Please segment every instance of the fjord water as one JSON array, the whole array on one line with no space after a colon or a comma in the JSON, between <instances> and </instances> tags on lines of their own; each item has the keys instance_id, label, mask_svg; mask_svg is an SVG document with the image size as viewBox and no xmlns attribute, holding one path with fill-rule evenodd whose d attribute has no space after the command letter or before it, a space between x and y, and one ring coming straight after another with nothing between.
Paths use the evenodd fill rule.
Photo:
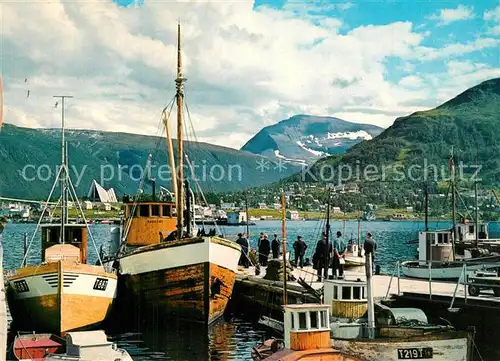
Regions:
<instances>
[{"instance_id":1,"label":"fjord water","mask_svg":"<svg viewBox=\"0 0 500 361\"><path fill-rule=\"evenodd\" d=\"M209 360L213 361L232 360L249 360L251 350L255 343L267 337L266 330L249 321L236 319L230 321L222 320L211 327L208 335L195 326L174 326L162 328L147 328L140 333L123 333L110 335L120 346L128 350L135 361L158 360ZM396 261L401 260L415 259L417 252L417 244L407 244L407 241L417 239L418 231L424 228L424 222L361 222L361 243L367 232L371 232L377 243L376 263L380 265L382 272L392 272ZM4 267L11 270L20 266L23 256L23 236L26 231L30 240L36 224L9 224L4 233ZM315 244L321 233L321 222L311 221L287 221L288 250L292 250L291 245L298 235L302 236L309 246L305 255L311 259ZM96 247L89 241L89 262L95 263L97 259L97 252L102 244L107 242L111 225L90 225L96 243ZM268 233L270 240L273 234L277 234L281 239L281 223L277 221L258 221L256 226L250 226L251 244L255 248L259 232ZM40 261L40 247L39 234L37 234L30 248L30 264ZM345 225L345 239L357 239L357 221L347 221ZM222 227L221 231L230 239L236 239L237 232L245 232L245 227ZM500 237L500 223L490 223L490 237ZM451 222L429 222L429 228L451 228ZM334 233L338 230L343 232L344 223L336 221L331 223L331 228ZM484 360L496 360L498 355L489 356L482 354Z\"/></svg>"}]
</instances>

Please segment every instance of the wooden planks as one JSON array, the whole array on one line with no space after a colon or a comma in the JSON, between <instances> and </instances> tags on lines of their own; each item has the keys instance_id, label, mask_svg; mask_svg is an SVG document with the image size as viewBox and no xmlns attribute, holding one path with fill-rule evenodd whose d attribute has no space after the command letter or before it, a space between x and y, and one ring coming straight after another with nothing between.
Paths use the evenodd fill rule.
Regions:
<instances>
[{"instance_id":1,"label":"wooden planks","mask_svg":"<svg viewBox=\"0 0 500 361\"><path fill-rule=\"evenodd\" d=\"M330 338L330 330L325 331L305 332L290 332L290 349L298 351L305 350L318 349L327 348L331 345Z\"/></svg>"},{"instance_id":2,"label":"wooden planks","mask_svg":"<svg viewBox=\"0 0 500 361\"><path fill-rule=\"evenodd\" d=\"M198 264L145 273L128 277L127 286L132 291L139 303L138 307L153 307L166 316L172 316L205 323L210 323L222 316L227 306L228 301L231 296L235 281L235 272L222 267L206 262Z\"/></svg>"}]
</instances>

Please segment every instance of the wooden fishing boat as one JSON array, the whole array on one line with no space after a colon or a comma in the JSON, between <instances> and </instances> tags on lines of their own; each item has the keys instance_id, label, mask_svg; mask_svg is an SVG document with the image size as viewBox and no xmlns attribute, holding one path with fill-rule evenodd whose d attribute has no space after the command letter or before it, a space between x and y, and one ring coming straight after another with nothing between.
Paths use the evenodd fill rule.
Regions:
<instances>
[{"instance_id":1,"label":"wooden fishing boat","mask_svg":"<svg viewBox=\"0 0 500 361\"><path fill-rule=\"evenodd\" d=\"M28 266L28 252L40 226L37 225L25 254L21 267L7 277L7 298L13 321L13 327L18 330L34 330L59 334L71 331L97 327L109 314L117 289L117 275L115 271L105 269L99 257L100 265L87 264L87 240L88 234L93 239L87 224L69 224L68 219L68 197L78 200L74 187L69 176L64 137L64 98L63 96L62 113L62 164L40 218L43 218L57 183L61 180L61 223L41 225L41 257L38 264ZM76 202L81 217L85 220L81 205Z\"/></svg>"},{"instance_id":2,"label":"wooden fishing boat","mask_svg":"<svg viewBox=\"0 0 500 361\"><path fill-rule=\"evenodd\" d=\"M425 231L419 232L419 239L418 260L414 261L405 261L401 263L401 270L404 276L412 278L426 279L430 278L444 280L458 280L461 276L465 277L477 271L490 268L500 267L500 255L496 254L484 254L478 257L455 259L453 247L453 232L447 230ZM465 265L467 274L463 275Z\"/></svg>"},{"instance_id":3,"label":"wooden fishing boat","mask_svg":"<svg viewBox=\"0 0 500 361\"><path fill-rule=\"evenodd\" d=\"M366 260L366 282L360 279L350 280L343 279L325 280L324 295L325 304L300 304L284 306L284 348L280 348L280 344L274 340L258 345L252 353L254 361L314 359L342 360L342 356L349 360L380 361L394 361L404 359L420 359L472 361L473 331L456 331L450 326L428 324L425 314L420 309L396 309L374 304L373 299L371 279L372 268L371 255L367 255Z\"/></svg>"},{"instance_id":4,"label":"wooden fishing boat","mask_svg":"<svg viewBox=\"0 0 500 361\"><path fill-rule=\"evenodd\" d=\"M443 361L450 360L471 361L473 333L466 331L457 331L448 325L437 325L429 324L423 310L412 308L391 308L378 304L374 304L370 297L370 292L367 280L358 279L330 280L325 281L325 303L333 308L330 326L333 347L338 350L359 355L368 361L411 359L430 359Z\"/></svg>"},{"instance_id":5,"label":"wooden fishing boat","mask_svg":"<svg viewBox=\"0 0 500 361\"><path fill-rule=\"evenodd\" d=\"M156 201L153 189L153 202L142 202L137 199L125 202L125 226L122 233L117 259L127 295L131 295L137 308L142 312L146 309L154 309L156 318L163 316L209 324L223 315L233 290L241 247L232 241L215 236L215 231L208 234L197 233L194 227L193 196L188 183L184 181L183 166L184 162L183 133L183 105L184 97L180 37L180 23L178 29L178 61L176 85L178 147L176 168L173 156L173 149L168 124L168 114L164 111L171 170L176 169L172 176L173 192L176 202Z\"/></svg>"},{"instance_id":6,"label":"wooden fishing boat","mask_svg":"<svg viewBox=\"0 0 500 361\"><path fill-rule=\"evenodd\" d=\"M30 265L17 269L15 273L8 277L8 302L14 324L17 329L44 331L60 334L69 331L96 327L101 324L109 313L117 291L117 274L106 271L103 266L87 264L87 230L85 225L66 224L65 229L68 238L73 240L64 244L58 243L60 229L59 225L45 225L41 227L43 263L35 265Z\"/></svg>"},{"instance_id":7,"label":"wooden fishing boat","mask_svg":"<svg viewBox=\"0 0 500 361\"><path fill-rule=\"evenodd\" d=\"M116 344L108 341L105 332L100 330L98 331L70 332L63 338L53 334L19 334L15 338L10 351L14 359L20 361L118 361L131 361L133 360L126 350L117 348Z\"/></svg>"}]
</instances>

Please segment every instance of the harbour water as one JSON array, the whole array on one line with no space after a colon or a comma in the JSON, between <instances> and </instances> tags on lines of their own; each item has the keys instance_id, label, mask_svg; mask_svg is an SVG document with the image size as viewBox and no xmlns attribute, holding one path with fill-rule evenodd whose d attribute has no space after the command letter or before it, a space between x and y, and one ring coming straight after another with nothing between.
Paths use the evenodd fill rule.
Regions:
<instances>
[{"instance_id":1,"label":"harbour water","mask_svg":"<svg viewBox=\"0 0 500 361\"><path fill-rule=\"evenodd\" d=\"M138 332L120 332L110 335L120 346L126 349L136 361L157 360L218 360L249 360L252 347L267 336L265 329L248 320L233 319L221 321L211 327L208 335L197 327L173 325L167 327L142 329ZM415 259L417 252L417 244L406 244L410 240L417 238L418 231L424 228L424 222L361 222L361 244L367 232L371 232L377 243L376 263L380 265L382 272L392 272L397 260ZM13 269L20 266L23 256L23 242L24 232L28 233L31 240L36 224L9 224L4 233L4 269ZM292 251L292 243L300 234L308 244L307 257L312 257L315 244L319 237L321 229L320 222L312 221L288 221L287 228L288 249ZM89 239L89 261L95 263L97 259L97 253L101 245L105 245L109 238L110 225L89 225L96 243L95 248ZM251 245L255 246L260 232L268 233L270 240L275 233L281 238L281 221L258 221L256 225L250 227ZM36 234L30 247L29 256L29 263L37 263L40 259L40 247L39 234ZM357 221L347 221L345 225L345 238L357 241L358 225ZM246 231L246 227L232 227L226 226L220 229L229 239L236 239L237 233ZM490 237L500 237L500 223L490 223ZM488 350L481 350L484 361L497 361L500 355L494 355ZM451 228L450 222L429 222L430 228ZM343 231L344 222L331 222L332 232Z\"/></svg>"}]
</instances>

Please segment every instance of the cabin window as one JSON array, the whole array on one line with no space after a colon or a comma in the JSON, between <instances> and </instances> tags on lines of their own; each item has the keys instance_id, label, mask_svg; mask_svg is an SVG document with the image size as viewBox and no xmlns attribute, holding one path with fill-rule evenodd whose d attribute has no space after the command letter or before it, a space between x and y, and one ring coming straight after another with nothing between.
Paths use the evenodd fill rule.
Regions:
<instances>
[{"instance_id":1,"label":"cabin window","mask_svg":"<svg viewBox=\"0 0 500 361\"><path fill-rule=\"evenodd\" d=\"M138 217L138 211L139 209L136 205L134 209L133 217Z\"/></svg>"},{"instance_id":2,"label":"cabin window","mask_svg":"<svg viewBox=\"0 0 500 361\"><path fill-rule=\"evenodd\" d=\"M326 328L328 324L327 311L321 311L321 326L322 328Z\"/></svg>"},{"instance_id":3,"label":"cabin window","mask_svg":"<svg viewBox=\"0 0 500 361\"><path fill-rule=\"evenodd\" d=\"M362 287L362 299L366 299L366 288L364 287Z\"/></svg>"},{"instance_id":4,"label":"cabin window","mask_svg":"<svg viewBox=\"0 0 500 361\"><path fill-rule=\"evenodd\" d=\"M353 299L356 299L357 300L361 299L361 288L359 287L353 287Z\"/></svg>"},{"instance_id":5,"label":"cabin window","mask_svg":"<svg viewBox=\"0 0 500 361\"><path fill-rule=\"evenodd\" d=\"M295 329L294 318L294 314L292 313L290 314L291 320L291 329Z\"/></svg>"},{"instance_id":6,"label":"cabin window","mask_svg":"<svg viewBox=\"0 0 500 361\"><path fill-rule=\"evenodd\" d=\"M310 311L310 328L313 329L317 329L319 328L318 323L318 312L316 311Z\"/></svg>"},{"instance_id":7,"label":"cabin window","mask_svg":"<svg viewBox=\"0 0 500 361\"><path fill-rule=\"evenodd\" d=\"M435 234L433 233L427 233L426 236L426 240L429 242L434 243L435 239Z\"/></svg>"},{"instance_id":8,"label":"cabin window","mask_svg":"<svg viewBox=\"0 0 500 361\"><path fill-rule=\"evenodd\" d=\"M143 217L149 217L150 215L150 206L148 205L140 205L140 216Z\"/></svg>"},{"instance_id":9,"label":"cabin window","mask_svg":"<svg viewBox=\"0 0 500 361\"><path fill-rule=\"evenodd\" d=\"M438 244L442 244L443 242L443 235L442 233L438 233Z\"/></svg>"},{"instance_id":10,"label":"cabin window","mask_svg":"<svg viewBox=\"0 0 500 361\"><path fill-rule=\"evenodd\" d=\"M443 234L443 243L449 243L449 234Z\"/></svg>"},{"instance_id":11,"label":"cabin window","mask_svg":"<svg viewBox=\"0 0 500 361\"><path fill-rule=\"evenodd\" d=\"M300 312L299 314L298 312L299 318L299 329L307 329L306 317L306 313L304 312Z\"/></svg>"},{"instance_id":12,"label":"cabin window","mask_svg":"<svg viewBox=\"0 0 500 361\"><path fill-rule=\"evenodd\" d=\"M470 234L474 234L475 230L474 232L474 225L470 225L469 228L469 232Z\"/></svg>"},{"instance_id":13,"label":"cabin window","mask_svg":"<svg viewBox=\"0 0 500 361\"><path fill-rule=\"evenodd\" d=\"M163 205L162 208L163 208L162 211L163 212L162 215L164 217L170 217L172 216L171 212L171 208L170 205Z\"/></svg>"},{"instance_id":14,"label":"cabin window","mask_svg":"<svg viewBox=\"0 0 500 361\"><path fill-rule=\"evenodd\" d=\"M156 217L160 216L160 206L158 205L152 205L151 208L151 216L155 216Z\"/></svg>"},{"instance_id":15,"label":"cabin window","mask_svg":"<svg viewBox=\"0 0 500 361\"><path fill-rule=\"evenodd\" d=\"M338 287L336 286L334 286L334 299L338 299Z\"/></svg>"},{"instance_id":16,"label":"cabin window","mask_svg":"<svg viewBox=\"0 0 500 361\"><path fill-rule=\"evenodd\" d=\"M346 300L350 300L351 298L351 287L342 287L342 299Z\"/></svg>"}]
</instances>

